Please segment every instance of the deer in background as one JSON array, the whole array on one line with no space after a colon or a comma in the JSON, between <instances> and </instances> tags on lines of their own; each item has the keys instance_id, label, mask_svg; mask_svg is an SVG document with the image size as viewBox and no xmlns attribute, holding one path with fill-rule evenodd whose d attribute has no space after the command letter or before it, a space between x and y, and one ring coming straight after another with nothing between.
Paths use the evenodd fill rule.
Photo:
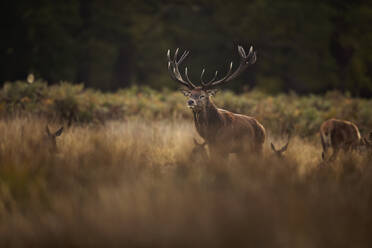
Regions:
<instances>
[{"instance_id":1,"label":"deer in background","mask_svg":"<svg viewBox=\"0 0 372 248\"><path fill-rule=\"evenodd\" d=\"M287 142L282 148L278 149L277 150L275 146L271 141L271 148L276 156L279 158L283 158L284 157L283 154L288 148L289 143L291 136L291 134L288 134Z\"/></svg>"},{"instance_id":2,"label":"deer in background","mask_svg":"<svg viewBox=\"0 0 372 248\"><path fill-rule=\"evenodd\" d=\"M322 147L323 148L322 155L322 160L327 160L326 155L327 157L327 152L329 148L332 148L333 152L331 156L329 157L329 161L335 160L341 148L346 152L355 149L364 144L363 140L361 137L358 127L353 123L349 121L334 119L330 119L324 122L323 122L320 128L320 135Z\"/></svg>"},{"instance_id":3,"label":"deer in background","mask_svg":"<svg viewBox=\"0 0 372 248\"><path fill-rule=\"evenodd\" d=\"M58 137L62 134L64 128L62 127L55 132L53 133L50 131L48 125L46 127L46 135L43 140L43 144L48 147L49 151L52 152L56 152L58 151L56 139Z\"/></svg>"},{"instance_id":4,"label":"deer in background","mask_svg":"<svg viewBox=\"0 0 372 248\"><path fill-rule=\"evenodd\" d=\"M218 88L225 85L246 70L248 66L255 63L256 59L256 54L251 47L247 55L242 47L238 45L238 50L240 57L240 63L237 69L233 73L232 69L233 65L232 61L226 75L220 79L216 80L218 72L216 71L213 78L207 82L203 80L205 71L203 68L201 75L201 85L197 86L189 79L187 66L183 77L180 72L179 66L185 59L189 53L188 50L184 52L178 60L179 49L176 50L172 60L169 49L167 53L168 63L168 68L171 78L186 88L182 91L187 98L187 106L192 110L196 129L198 133L208 144L210 152L211 158L225 158L231 153L236 153L238 158L242 158L245 155L252 153L259 156L262 152L263 146L265 139L265 128L255 118L248 116L234 113L216 107L211 98L216 92Z\"/></svg>"},{"instance_id":5,"label":"deer in background","mask_svg":"<svg viewBox=\"0 0 372 248\"><path fill-rule=\"evenodd\" d=\"M362 143L370 150L371 150L372 146L372 132L369 132L368 137L363 137Z\"/></svg>"}]
</instances>

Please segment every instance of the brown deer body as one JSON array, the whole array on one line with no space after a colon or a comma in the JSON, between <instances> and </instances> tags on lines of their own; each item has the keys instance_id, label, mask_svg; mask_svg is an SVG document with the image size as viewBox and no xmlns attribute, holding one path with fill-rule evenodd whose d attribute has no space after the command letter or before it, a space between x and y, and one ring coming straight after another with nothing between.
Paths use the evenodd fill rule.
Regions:
<instances>
[{"instance_id":1,"label":"brown deer body","mask_svg":"<svg viewBox=\"0 0 372 248\"><path fill-rule=\"evenodd\" d=\"M196 129L199 134L207 143L212 157L226 158L229 153L236 153L241 155L245 155L253 152L257 154L261 154L266 135L264 127L254 118L249 116L233 113L226 110L217 108L214 104L211 98L215 93L216 89L233 79L241 73L251 64L255 63L256 59L256 55L252 47L247 55L242 47L238 46L238 50L241 58L240 64L236 71L232 73L232 62L230 68L226 76L219 80L215 80L217 76L217 71L213 79L208 82L203 81L204 69L201 75L201 82L202 86L196 86L189 80L187 68L185 68L185 80L180 73L178 66L187 56L189 52L184 52L180 59L177 61L178 50L177 48L173 61L170 57L170 52L168 49L168 68L172 79L187 87L187 90L184 90L184 94L189 98L187 102L188 107L192 110L194 117L194 121Z\"/></svg>"},{"instance_id":2,"label":"brown deer body","mask_svg":"<svg viewBox=\"0 0 372 248\"><path fill-rule=\"evenodd\" d=\"M206 97L206 106L200 111L193 111L195 127L200 136L208 143L212 153L216 152L220 153L244 153L248 151L253 151L261 154L265 138L265 129L255 118L230 112L222 109L217 108L209 97Z\"/></svg>"},{"instance_id":3,"label":"brown deer body","mask_svg":"<svg viewBox=\"0 0 372 248\"><path fill-rule=\"evenodd\" d=\"M349 121L335 119L331 119L322 123L320 130L320 136L323 150L322 155L323 160L326 160L327 150L332 147L333 153L329 159L330 160L334 160L336 157L340 149L347 151L354 149L363 144L363 141L360 134L358 127L353 123Z\"/></svg>"}]
</instances>

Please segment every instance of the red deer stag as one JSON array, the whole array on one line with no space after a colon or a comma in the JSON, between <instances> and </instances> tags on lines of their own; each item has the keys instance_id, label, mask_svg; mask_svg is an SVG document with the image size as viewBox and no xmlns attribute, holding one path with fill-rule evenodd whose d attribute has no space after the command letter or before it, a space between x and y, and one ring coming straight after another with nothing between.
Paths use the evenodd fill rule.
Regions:
<instances>
[{"instance_id":1,"label":"red deer stag","mask_svg":"<svg viewBox=\"0 0 372 248\"><path fill-rule=\"evenodd\" d=\"M335 159L340 149L347 151L354 149L363 144L363 140L361 137L358 127L353 123L349 121L334 119L330 119L324 122L323 122L320 128L320 136L323 150L322 153L322 159L327 160L326 155L327 157L327 152L329 148L332 148L333 152L329 159L331 161Z\"/></svg>"},{"instance_id":2,"label":"red deer stag","mask_svg":"<svg viewBox=\"0 0 372 248\"><path fill-rule=\"evenodd\" d=\"M211 98L215 93L218 88L228 83L242 73L250 65L255 63L256 59L256 55L252 46L247 55L242 47L238 45L238 50L240 57L240 63L237 69L233 73L232 69L233 65L231 61L227 75L216 81L218 71L216 71L213 78L206 83L203 78L205 71L203 68L201 75L201 85L197 86L189 80L187 66L183 77L180 72L179 66L185 59L189 52L186 50L178 60L179 48L176 51L172 60L169 49L167 53L168 61L168 68L171 78L187 88L183 91L185 96L188 97L187 105L193 112L195 126L198 133L207 143L209 147L211 158L226 158L228 154L235 153L241 158L253 151L257 154L261 154L266 135L264 127L254 118L249 116L234 113L216 107Z\"/></svg>"}]
</instances>

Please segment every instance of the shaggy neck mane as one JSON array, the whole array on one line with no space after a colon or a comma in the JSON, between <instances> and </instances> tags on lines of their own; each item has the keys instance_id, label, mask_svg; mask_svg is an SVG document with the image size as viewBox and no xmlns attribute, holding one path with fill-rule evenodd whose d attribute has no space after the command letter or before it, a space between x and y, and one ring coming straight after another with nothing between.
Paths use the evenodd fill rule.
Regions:
<instances>
[{"instance_id":1,"label":"shaggy neck mane","mask_svg":"<svg viewBox=\"0 0 372 248\"><path fill-rule=\"evenodd\" d=\"M218 110L214 104L211 99L209 99L205 107L200 111L193 111L195 125L198 132L208 143L213 141L215 136L216 131L220 128L223 124L222 118Z\"/></svg>"}]
</instances>

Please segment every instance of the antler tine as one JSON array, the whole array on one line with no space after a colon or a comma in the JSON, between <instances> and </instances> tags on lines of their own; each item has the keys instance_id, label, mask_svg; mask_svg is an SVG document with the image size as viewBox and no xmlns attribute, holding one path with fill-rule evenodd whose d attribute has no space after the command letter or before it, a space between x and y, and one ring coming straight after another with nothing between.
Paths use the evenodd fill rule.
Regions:
<instances>
[{"instance_id":1,"label":"antler tine","mask_svg":"<svg viewBox=\"0 0 372 248\"><path fill-rule=\"evenodd\" d=\"M176 75L177 72L176 71L174 67L173 62L169 61L168 64L168 69L170 76L173 80L178 82L190 89L190 85L182 80L179 79Z\"/></svg>"},{"instance_id":2,"label":"antler tine","mask_svg":"<svg viewBox=\"0 0 372 248\"><path fill-rule=\"evenodd\" d=\"M168 70L171 78L176 81L182 84L187 87L189 87L189 85L184 83L184 82L179 81L179 79L177 78L175 74L176 74L176 72L171 61L169 61L168 64Z\"/></svg>"},{"instance_id":3,"label":"antler tine","mask_svg":"<svg viewBox=\"0 0 372 248\"><path fill-rule=\"evenodd\" d=\"M214 76L207 84L208 84L212 83L217 77L218 73L217 69Z\"/></svg>"},{"instance_id":4,"label":"antler tine","mask_svg":"<svg viewBox=\"0 0 372 248\"><path fill-rule=\"evenodd\" d=\"M221 79L217 81L213 82L214 81L210 82L211 83L207 86L211 85L213 87L218 85L220 81L221 82L225 82L231 75L232 74L233 62L230 62L229 70L228 71L226 75Z\"/></svg>"},{"instance_id":5,"label":"antler tine","mask_svg":"<svg viewBox=\"0 0 372 248\"><path fill-rule=\"evenodd\" d=\"M177 48L174 55L174 62L177 63L177 59L179 50L179 48Z\"/></svg>"},{"instance_id":6,"label":"antler tine","mask_svg":"<svg viewBox=\"0 0 372 248\"><path fill-rule=\"evenodd\" d=\"M184 52L181 57L177 62L177 64L183 63L181 62L186 58L189 53L189 51L184 51Z\"/></svg>"},{"instance_id":7,"label":"antler tine","mask_svg":"<svg viewBox=\"0 0 372 248\"><path fill-rule=\"evenodd\" d=\"M190 89L193 89L197 87L189 80L187 73L187 69L185 69L186 79L186 81L183 79L178 67L180 63L182 63L189 53L189 51L185 51L182 55L179 60L177 60L178 56L179 48L177 48L174 55L173 60L171 58L171 53L169 49L168 49L167 53L168 63L168 70L172 79L176 81Z\"/></svg>"},{"instance_id":8,"label":"antler tine","mask_svg":"<svg viewBox=\"0 0 372 248\"><path fill-rule=\"evenodd\" d=\"M206 86L210 85L214 80L215 82L216 77L217 79L218 71L216 71L215 74L212 79L205 83L203 80L201 80L202 86Z\"/></svg>"},{"instance_id":9,"label":"antler tine","mask_svg":"<svg viewBox=\"0 0 372 248\"><path fill-rule=\"evenodd\" d=\"M240 56L240 63L237 69L233 72L232 71L232 61L230 64L230 68L226 76L216 81L212 80L212 81L206 84L203 84L203 88L208 89L215 88L220 86L230 81L235 78L239 75L250 65L255 63L257 58L256 59L256 54L253 50L253 47L251 46L247 55L246 55L245 51L243 47L239 45L238 48L238 52Z\"/></svg>"},{"instance_id":10,"label":"antler tine","mask_svg":"<svg viewBox=\"0 0 372 248\"><path fill-rule=\"evenodd\" d=\"M190 79L189 78L188 73L188 69L186 66L185 71L185 73L186 79L189 84L193 85Z\"/></svg>"},{"instance_id":11,"label":"antler tine","mask_svg":"<svg viewBox=\"0 0 372 248\"><path fill-rule=\"evenodd\" d=\"M203 78L205 73L205 69L204 67L201 73L200 80L202 85L205 85L204 79Z\"/></svg>"},{"instance_id":12,"label":"antler tine","mask_svg":"<svg viewBox=\"0 0 372 248\"><path fill-rule=\"evenodd\" d=\"M167 55L168 61L171 61L170 56L170 49L167 50Z\"/></svg>"},{"instance_id":13,"label":"antler tine","mask_svg":"<svg viewBox=\"0 0 372 248\"><path fill-rule=\"evenodd\" d=\"M220 84L220 83L224 82L231 76L232 72L233 62L230 62L229 70L228 71L224 77L219 80L215 81L214 80L210 80L208 83L204 84L203 85L204 88L213 88ZM216 75L214 78L215 79Z\"/></svg>"}]
</instances>

